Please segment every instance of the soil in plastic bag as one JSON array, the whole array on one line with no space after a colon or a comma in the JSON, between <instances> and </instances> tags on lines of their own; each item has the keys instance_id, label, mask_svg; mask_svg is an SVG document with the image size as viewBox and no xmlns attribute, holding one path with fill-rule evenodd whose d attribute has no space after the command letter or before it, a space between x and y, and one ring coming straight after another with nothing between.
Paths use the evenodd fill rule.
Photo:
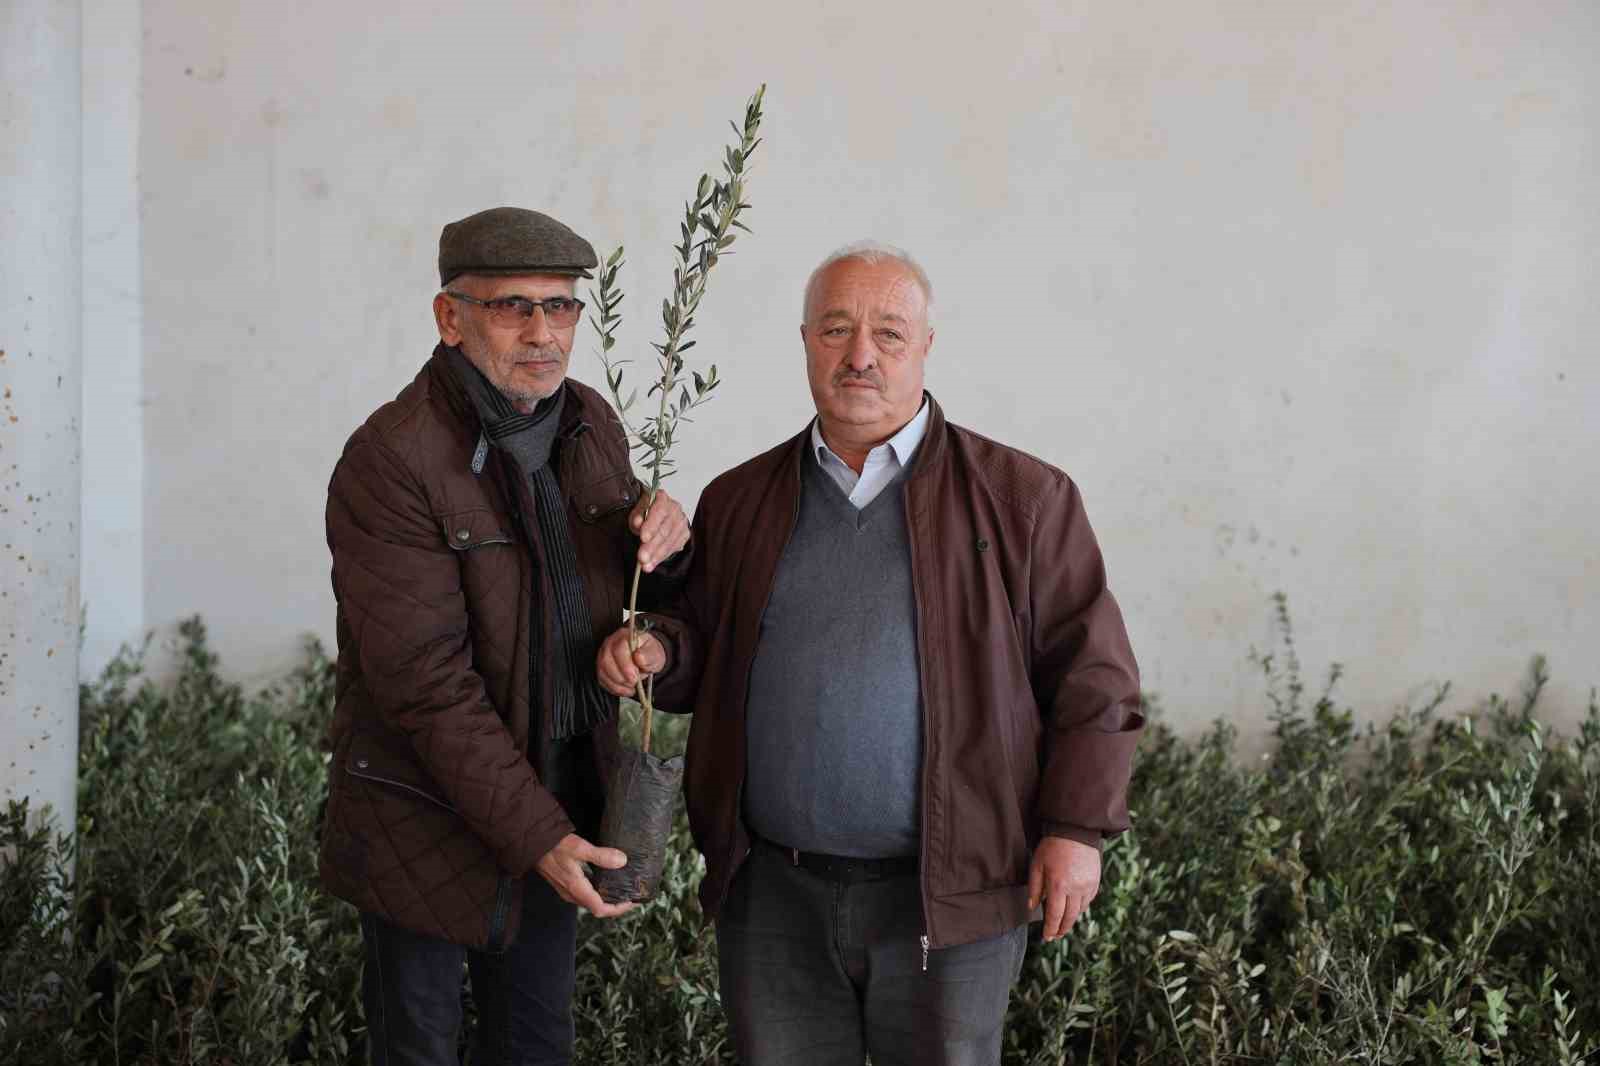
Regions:
<instances>
[{"instance_id":1,"label":"soil in plastic bag","mask_svg":"<svg viewBox=\"0 0 1600 1066\"><path fill-rule=\"evenodd\" d=\"M615 870L594 868L591 879L601 898L610 903L650 900L659 886L676 800L684 772L684 757L679 755L664 760L646 752L624 748L617 756L600 831L600 845L622 850L628 857L627 866Z\"/></svg>"}]
</instances>

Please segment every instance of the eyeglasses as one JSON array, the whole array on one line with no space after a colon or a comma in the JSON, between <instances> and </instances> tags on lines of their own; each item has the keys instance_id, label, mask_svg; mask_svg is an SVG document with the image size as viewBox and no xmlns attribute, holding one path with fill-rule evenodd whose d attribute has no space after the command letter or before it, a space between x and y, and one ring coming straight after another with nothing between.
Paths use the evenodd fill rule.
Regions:
<instances>
[{"instance_id":1,"label":"eyeglasses","mask_svg":"<svg viewBox=\"0 0 1600 1066\"><path fill-rule=\"evenodd\" d=\"M518 295L481 300L453 290L445 290L447 296L486 308L492 321L497 325L507 327L520 327L530 320L536 308L543 310L547 324L553 328L565 328L575 325L585 306L584 301L572 297L556 296L537 301Z\"/></svg>"}]
</instances>

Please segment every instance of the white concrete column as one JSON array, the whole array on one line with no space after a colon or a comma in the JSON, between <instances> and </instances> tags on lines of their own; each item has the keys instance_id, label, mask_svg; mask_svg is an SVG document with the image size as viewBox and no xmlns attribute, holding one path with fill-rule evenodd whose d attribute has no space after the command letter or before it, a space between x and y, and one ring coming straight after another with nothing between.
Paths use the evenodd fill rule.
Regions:
<instances>
[{"instance_id":1,"label":"white concrete column","mask_svg":"<svg viewBox=\"0 0 1600 1066\"><path fill-rule=\"evenodd\" d=\"M53 808L58 829L74 829L77 743L81 468L81 8L76 0L8 0L0 6L0 802L23 798Z\"/></svg>"}]
</instances>

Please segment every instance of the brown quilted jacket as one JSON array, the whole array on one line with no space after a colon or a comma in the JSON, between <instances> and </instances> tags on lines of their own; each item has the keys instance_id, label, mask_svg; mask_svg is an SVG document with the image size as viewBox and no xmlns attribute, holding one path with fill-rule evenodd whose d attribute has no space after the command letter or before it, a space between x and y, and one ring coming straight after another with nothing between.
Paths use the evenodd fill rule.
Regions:
<instances>
[{"instance_id":1,"label":"brown quilted jacket","mask_svg":"<svg viewBox=\"0 0 1600 1066\"><path fill-rule=\"evenodd\" d=\"M410 384L352 435L331 477L326 519L337 608L338 658L335 713L330 732L329 795L321 839L320 876L331 893L410 930L469 946L495 950L516 939L524 878L543 855L570 831L592 831L615 742L615 720L594 734L592 786L570 812L542 785L534 769L548 726L550 658L539 672L547 686L536 710L530 707L530 598L540 550L531 491L511 460L493 448L480 455L480 420L438 350ZM626 520L641 489L630 468L626 441L606 403L593 390L570 380L554 459L598 641L618 625L636 546ZM640 591L645 600L687 566L685 550ZM554 643L548 630L538 645L548 651Z\"/></svg>"},{"instance_id":2,"label":"brown quilted jacket","mask_svg":"<svg viewBox=\"0 0 1600 1066\"><path fill-rule=\"evenodd\" d=\"M1143 721L1136 661L1076 484L1062 470L948 422L930 396L931 418L903 487L910 544L924 716L921 810L921 880L924 927L931 948L989 938L1030 920L1027 885L1031 854L1042 834L1093 842L1130 827L1126 788ZM800 508L800 464L808 452L809 429L717 478L702 493L693 524L696 549L681 601L654 620L669 651L669 666L656 680L656 701L666 709L693 712L685 781L690 826L708 867L698 893L707 916L716 916L751 843L742 815L749 679L770 591Z\"/></svg>"}]
</instances>

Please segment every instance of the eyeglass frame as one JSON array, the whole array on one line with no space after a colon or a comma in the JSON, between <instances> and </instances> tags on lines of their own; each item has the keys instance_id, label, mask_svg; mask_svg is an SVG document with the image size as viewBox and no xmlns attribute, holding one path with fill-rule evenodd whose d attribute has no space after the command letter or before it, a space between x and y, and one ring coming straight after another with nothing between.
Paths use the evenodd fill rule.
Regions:
<instances>
[{"instance_id":1,"label":"eyeglass frame","mask_svg":"<svg viewBox=\"0 0 1600 1066\"><path fill-rule=\"evenodd\" d=\"M512 308L496 308L492 304L517 302L528 305L531 309L520 318L524 324L532 319L533 309L541 310L552 327L563 329L574 327L581 318L586 304L583 300L574 296L557 295L537 300L518 294L496 297L484 300L454 290L444 289L444 294L449 297L486 308L492 317ZM572 322L557 325L549 307L551 303L569 303L575 305Z\"/></svg>"}]
</instances>

